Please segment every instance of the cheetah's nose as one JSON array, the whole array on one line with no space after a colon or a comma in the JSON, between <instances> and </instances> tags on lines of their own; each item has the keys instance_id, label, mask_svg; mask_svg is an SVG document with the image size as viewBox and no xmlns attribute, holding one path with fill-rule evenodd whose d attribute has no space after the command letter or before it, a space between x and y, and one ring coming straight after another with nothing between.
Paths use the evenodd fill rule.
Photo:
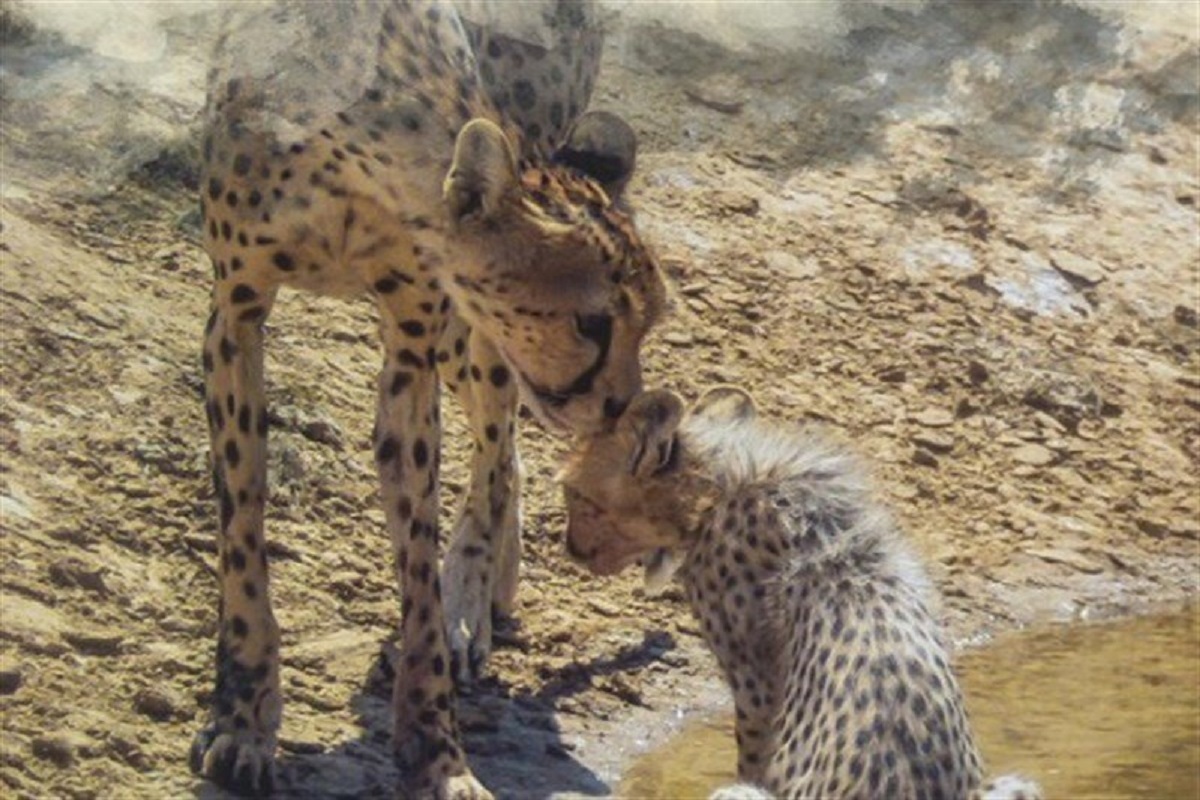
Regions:
<instances>
[{"instance_id":1,"label":"cheetah's nose","mask_svg":"<svg viewBox=\"0 0 1200 800\"><path fill-rule=\"evenodd\" d=\"M596 548L589 553L579 548L569 530L565 539L565 546L568 556L573 560L583 565L587 566L591 560L596 554Z\"/></svg>"}]
</instances>

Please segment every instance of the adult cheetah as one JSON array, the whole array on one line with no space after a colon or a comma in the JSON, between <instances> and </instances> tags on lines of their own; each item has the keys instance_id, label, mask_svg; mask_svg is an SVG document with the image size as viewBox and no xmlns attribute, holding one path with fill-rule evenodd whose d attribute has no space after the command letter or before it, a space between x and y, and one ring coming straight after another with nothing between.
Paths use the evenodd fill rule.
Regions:
<instances>
[{"instance_id":1,"label":"adult cheetah","mask_svg":"<svg viewBox=\"0 0 1200 800\"><path fill-rule=\"evenodd\" d=\"M270 602L263 534L268 416L263 387L263 323L281 286L342 295L370 294L378 304L384 360L379 380L374 446L402 598L402 653L394 688L395 743L417 791L441 797L487 797L466 766L456 724L454 681L477 671L489 652L492 608L507 610L516 590L519 557L518 470L513 421L517 396L554 428L586 433L608 426L640 388L639 343L664 307L660 269L613 198L633 167L634 139L627 125L607 113L584 114L599 60L601 32L591 3L556 0L507 7L535 15L540 41L517 39L488 24L470 25L448 4L426 0L240 4L222 38L210 77L201 185L205 241L216 274L203 350L214 487L219 507L220 623L211 721L195 739L191 761L196 772L246 793L270 792L281 711L279 633ZM465 406L475 441L471 478L439 578L439 375Z\"/></svg>"},{"instance_id":2,"label":"adult cheetah","mask_svg":"<svg viewBox=\"0 0 1200 800\"><path fill-rule=\"evenodd\" d=\"M682 555L678 571L707 643L716 655L735 697L739 786L719 791L717 797L929 798L1038 797L1036 785L1008 777L984 790L980 761L940 631L929 610L930 589L921 566L886 513L870 499L863 472L843 449L814 432L792 430L758 420L750 396L738 388L710 389L685 419L682 401L669 391L650 391L635 398L614 429L591 438L572 456L564 475L570 551L596 573L609 574L660 548Z\"/></svg>"}]
</instances>

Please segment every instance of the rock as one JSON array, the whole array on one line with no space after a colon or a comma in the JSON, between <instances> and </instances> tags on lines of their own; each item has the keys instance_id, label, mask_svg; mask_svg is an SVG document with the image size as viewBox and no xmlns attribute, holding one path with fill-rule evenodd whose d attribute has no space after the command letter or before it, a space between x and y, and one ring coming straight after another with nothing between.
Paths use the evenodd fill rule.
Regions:
<instances>
[{"instance_id":1,"label":"rock","mask_svg":"<svg viewBox=\"0 0 1200 800\"><path fill-rule=\"evenodd\" d=\"M17 668L0 670L0 695L10 695L16 692L20 687L23 682L23 673Z\"/></svg>"},{"instance_id":2,"label":"rock","mask_svg":"<svg viewBox=\"0 0 1200 800\"><path fill-rule=\"evenodd\" d=\"M766 268L781 275L786 278L805 280L817 277L821 271L819 263L813 258L802 260L793 254L778 250L768 251L763 256L763 262Z\"/></svg>"},{"instance_id":3,"label":"rock","mask_svg":"<svg viewBox=\"0 0 1200 800\"><path fill-rule=\"evenodd\" d=\"M159 687L145 687L137 692L134 697L133 706L136 711L158 722L164 722L176 719L186 719L192 716L182 709L180 700Z\"/></svg>"},{"instance_id":4,"label":"rock","mask_svg":"<svg viewBox=\"0 0 1200 800\"><path fill-rule=\"evenodd\" d=\"M745 89L735 77L724 75L706 78L703 82L688 85L683 88L684 95L694 102L724 114L738 114L745 104Z\"/></svg>"},{"instance_id":5,"label":"rock","mask_svg":"<svg viewBox=\"0 0 1200 800\"><path fill-rule=\"evenodd\" d=\"M1065 250L1055 250L1050 253L1050 262L1061 275L1078 288L1085 288L1094 286L1104 280L1106 276L1103 267L1092 261Z\"/></svg>"},{"instance_id":6,"label":"rock","mask_svg":"<svg viewBox=\"0 0 1200 800\"><path fill-rule=\"evenodd\" d=\"M726 215L735 215L754 216L758 213L760 206L758 199L753 195L741 191L726 189L712 191L707 198L712 207Z\"/></svg>"},{"instance_id":7,"label":"rock","mask_svg":"<svg viewBox=\"0 0 1200 800\"><path fill-rule=\"evenodd\" d=\"M1046 466L1056 461L1056 454L1048 448L1040 444L1034 443L1027 443L1014 449L1012 453L1013 459L1023 464L1034 466Z\"/></svg>"},{"instance_id":8,"label":"rock","mask_svg":"<svg viewBox=\"0 0 1200 800\"><path fill-rule=\"evenodd\" d=\"M695 340L691 333L680 331L671 331L664 334L663 339L665 342L674 346L685 347L691 346Z\"/></svg>"},{"instance_id":9,"label":"rock","mask_svg":"<svg viewBox=\"0 0 1200 800\"><path fill-rule=\"evenodd\" d=\"M78 652L85 655L104 656L111 656L119 654L123 648L124 640L124 635L119 633L98 633L70 631L64 631L63 638Z\"/></svg>"},{"instance_id":10,"label":"rock","mask_svg":"<svg viewBox=\"0 0 1200 800\"><path fill-rule=\"evenodd\" d=\"M927 450L917 447L912 455L912 462L917 465L937 468L939 462L935 456Z\"/></svg>"},{"instance_id":11,"label":"rock","mask_svg":"<svg viewBox=\"0 0 1200 800\"><path fill-rule=\"evenodd\" d=\"M48 761L61 768L67 768L74 764L81 753L86 754L91 748L92 740L80 732L54 732L35 737L31 743L31 749L34 756L43 760Z\"/></svg>"},{"instance_id":12,"label":"rock","mask_svg":"<svg viewBox=\"0 0 1200 800\"><path fill-rule=\"evenodd\" d=\"M86 589L101 594L108 594L108 588L104 581L102 571L99 567L91 566L76 558L64 558L51 563L48 569L50 579L55 585L68 588L75 587Z\"/></svg>"},{"instance_id":13,"label":"rock","mask_svg":"<svg viewBox=\"0 0 1200 800\"><path fill-rule=\"evenodd\" d=\"M28 505L14 497L7 495L0 495L0 518L9 519L18 518L27 521L33 519L35 515Z\"/></svg>"},{"instance_id":14,"label":"rock","mask_svg":"<svg viewBox=\"0 0 1200 800\"><path fill-rule=\"evenodd\" d=\"M588 601L588 606L601 615L608 617L615 617L620 615L621 611L617 606L597 598L590 598Z\"/></svg>"},{"instance_id":15,"label":"rock","mask_svg":"<svg viewBox=\"0 0 1200 800\"><path fill-rule=\"evenodd\" d=\"M985 365L977 361L973 360L968 363L968 378L972 384L977 386L988 380L989 376L989 372Z\"/></svg>"},{"instance_id":16,"label":"rock","mask_svg":"<svg viewBox=\"0 0 1200 800\"><path fill-rule=\"evenodd\" d=\"M1177 305L1173 310L1173 318L1179 324L1193 329L1200 328L1200 316L1195 308L1182 305Z\"/></svg>"},{"instance_id":17,"label":"rock","mask_svg":"<svg viewBox=\"0 0 1200 800\"><path fill-rule=\"evenodd\" d=\"M955 439L952 434L942 431L923 431L914 435L912 438L913 443L923 447L935 453L947 453L954 449Z\"/></svg>"},{"instance_id":18,"label":"rock","mask_svg":"<svg viewBox=\"0 0 1200 800\"><path fill-rule=\"evenodd\" d=\"M1096 574L1102 572L1103 568L1098 564L1082 554L1075 551L1062 548L1039 548L1025 551L1031 555L1052 563L1059 563L1088 574Z\"/></svg>"},{"instance_id":19,"label":"rock","mask_svg":"<svg viewBox=\"0 0 1200 800\"><path fill-rule=\"evenodd\" d=\"M944 427L952 425L955 418L952 412L945 409L935 408L926 410L914 415L913 420L919 424L928 427Z\"/></svg>"}]
</instances>

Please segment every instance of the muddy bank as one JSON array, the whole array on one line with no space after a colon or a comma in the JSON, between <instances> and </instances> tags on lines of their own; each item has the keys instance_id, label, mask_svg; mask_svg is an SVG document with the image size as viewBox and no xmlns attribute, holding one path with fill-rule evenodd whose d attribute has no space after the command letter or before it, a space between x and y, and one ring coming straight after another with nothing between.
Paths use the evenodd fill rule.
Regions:
<instances>
[{"instance_id":1,"label":"muddy bank","mask_svg":"<svg viewBox=\"0 0 1200 800\"><path fill-rule=\"evenodd\" d=\"M692 396L708 382L747 384L770 415L833 424L875 464L878 484L931 563L954 639L966 643L1031 622L1130 613L1196 594L1200 507L1200 332L1197 327L1197 143L1194 29L1060 3L979 20L943 3L906 11L881 5L864 18L839 19L836 39L772 53L626 14L615 18L596 104L628 116L645 143L631 197L676 286L673 315L649 342L648 378ZM0 782L14 797L220 796L187 774L185 753L207 699L217 593L211 571L215 514L206 475L199 353L209 271L200 254L192 193L192 121L209 18L171 20L160 56L179 66L148 89L128 74L95 95L95 126L70 127L86 108L71 100L79 72L101 79L105 56L70 39L7 28L2 78L6 125L0 193L0 437L0 716ZM369 445L377 351L371 305L285 294L268 324L268 391L272 407L270 539L276 605L284 633L283 782L311 797L387 797L393 780L380 649L399 616ZM521 431L526 477L526 559L515 623L501 631L490 674L464 701L463 720L473 765L488 785L509 797L609 793L629 755L662 738L683 714L716 708L724 697L679 594L645 598L634 575L592 579L565 560L554 475L559 445L530 421ZM456 408L446 415L446 520L465 479L466 430ZM126 108L137 137L100 125L103 108Z\"/></svg>"}]
</instances>

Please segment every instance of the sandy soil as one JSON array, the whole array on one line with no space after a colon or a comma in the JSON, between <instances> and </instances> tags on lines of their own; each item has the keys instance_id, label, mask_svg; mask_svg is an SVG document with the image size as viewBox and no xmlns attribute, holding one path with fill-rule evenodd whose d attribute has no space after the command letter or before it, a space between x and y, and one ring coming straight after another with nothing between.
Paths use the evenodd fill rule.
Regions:
<instances>
[{"instance_id":1,"label":"sandy soil","mask_svg":"<svg viewBox=\"0 0 1200 800\"><path fill-rule=\"evenodd\" d=\"M960 644L1028 623L1135 612L1197 594L1200 535L1200 338L1197 291L1198 174L1195 28L1049 3L1027 13L932 3L896 11L879 5L846 18L836 43L781 52L732 47L627 15L617 20L596 105L623 112L645 143L631 197L676 286L673 314L648 344L648 380L693 395L712 382L745 383L772 415L833 424L875 464L880 490L919 543L945 596L945 619ZM127 103L139 145L96 127L63 136L63 126L88 114L61 93L31 92L74 46L3 20L5 146L0 191L0 438L0 786L8 797L220 797L186 771L186 751L209 694L216 598L212 569L214 509L206 474L199 354L209 271L198 246L191 157L196 84L183 80L154 97L93 90L94 108ZM387 683L380 650L399 616L369 447L376 348L371 305L285 295L268 326L272 496L268 524L277 612L284 630L285 717L281 761L284 784L305 797L387 797L396 774L388 756ZM631 756L724 696L678 591L647 599L635 575L593 579L565 560L554 472L561 445L530 421L521 431L526 473L525 566L515 622L500 632L490 675L462 701L467 747L482 779L502 796L605 795ZM457 411L448 415L446 515L464 481L464 427Z\"/></svg>"}]
</instances>

